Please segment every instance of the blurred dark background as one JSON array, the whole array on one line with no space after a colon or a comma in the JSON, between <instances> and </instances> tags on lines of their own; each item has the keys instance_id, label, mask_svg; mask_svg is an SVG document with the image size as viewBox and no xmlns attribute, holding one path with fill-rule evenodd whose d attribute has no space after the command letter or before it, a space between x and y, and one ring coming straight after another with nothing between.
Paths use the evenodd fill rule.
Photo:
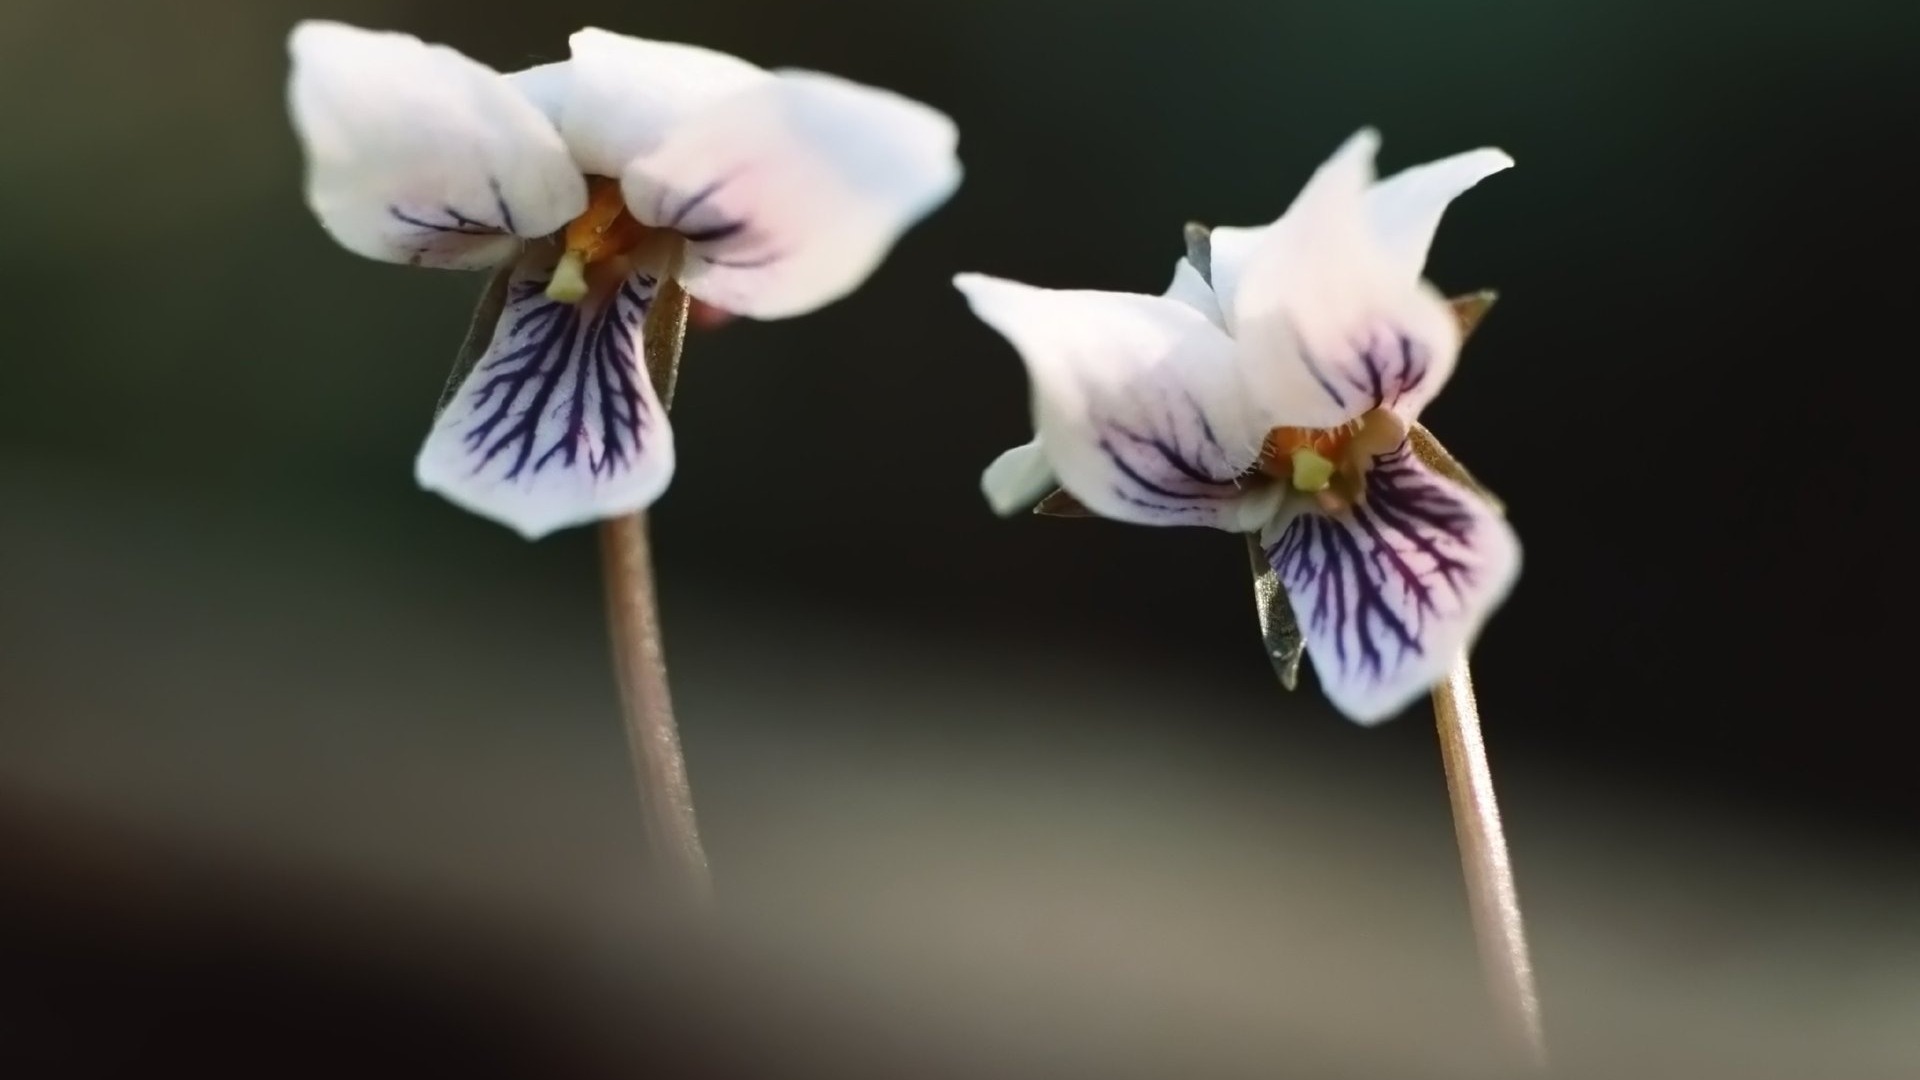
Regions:
<instances>
[{"instance_id":1,"label":"blurred dark background","mask_svg":"<svg viewBox=\"0 0 1920 1080\"><path fill-rule=\"evenodd\" d=\"M1492 143L1520 162L1454 205L1428 271L1442 288L1503 293L1427 422L1509 505L1528 552L1521 585L1484 636L1475 661L1554 1040L1570 1070L1594 1075L1897 1076L1920 1070L1920 789L1910 736L1903 376L1916 232L1899 142L1920 127L1911 63L1920 10L1889 0L1817 4L1035 0L507 4L10 0L0 11L0 316L0 1071L19 1076L119 1075L175 1061L221 1076L1483 1076L1493 1066L1432 731L1423 707L1376 731L1347 725L1310 688L1284 695L1261 656L1239 542L1219 534L990 516L976 490L979 469L1028 433L1021 365L946 284L962 268L1052 285L1159 291L1187 220L1249 225L1277 215L1314 165L1361 123L1382 129L1384 171ZM717 920L686 927L653 904L605 654L590 532L532 544L413 489L410 467L480 280L361 262L333 247L302 206L298 155L284 115L285 33L302 16L407 30L506 69L564 57L568 32L587 24L840 73L918 96L957 118L968 180L855 297L797 322L730 325L691 340L675 414L681 469L653 518L681 722L723 903Z\"/></svg>"}]
</instances>

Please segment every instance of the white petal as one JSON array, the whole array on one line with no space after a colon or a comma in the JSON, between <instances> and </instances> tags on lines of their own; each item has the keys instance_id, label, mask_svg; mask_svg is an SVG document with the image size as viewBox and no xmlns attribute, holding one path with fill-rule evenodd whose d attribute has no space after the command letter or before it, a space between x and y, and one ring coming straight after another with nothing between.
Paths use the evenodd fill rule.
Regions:
<instances>
[{"instance_id":1,"label":"white petal","mask_svg":"<svg viewBox=\"0 0 1920 1080\"><path fill-rule=\"evenodd\" d=\"M768 72L738 57L697 46L640 39L588 27L570 36L572 60L561 130L582 172L617 179L633 159L658 147L671 128L687 114L771 78Z\"/></svg>"},{"instance_id":2,"label":"white petal","mask_svg":"<svg viewBox=\"0 0 1920 1080\"><path fill-rule=\"evenodd\" d=\"M1219 303L1212 288L1194 265L1187 258L1183 257L1177 261L1173 277L1164 295L1168 299L1176 300L1198 311L1215 325L1224 328L1225 324Z\"/></svg>"},{"instance_id":3,"label":"white petal","mask_svg":"<svg viewBox=\"0 0 1920 1080\"><path fill-rule=\"evenodd\" d=\"M1486 177L1511 167L1514 160L1501 149L1483 148L1406 169L1372 186L1366 197L1366 212L1376 235L1400 275L1409 280L1420 277L1442 215L1453 200Z\"/></svg>"},{"instance_id":4,"label":"white petal","mask_svg":"<svg viewBox=\"0 0 1920 1080\"><path fill-rule=\"evenodd\" d=\"M993 511L1000 516L1010 516L1031 508L1059 485L1040 441L1037 437L1030 442L1004 452L989 465L982 475L981 487Z\"/></svg>"},{"instance_id":5,"label":"white petal","mask_svg":"<svg viewBox=\"0 0 1920 1080\"><path fill-rule=\"evenodd\" d=\"M1480 499L1419 463L1405 443L1397 451L1376 457L1363 503L1337 518L1306 511L1270 528L1263 538L1268 558L1285 588L1325 694L1350 718L1368 724L1389 718L1429 691L1473 640L1518 576L1519 544L1506 522Z\"/></svg>"},{"instance_id":6,"label":"white petal","mask_svg":"<svg viewBox=\"0 0 1920 1080\"><path fill-rule=\"evenodd\" d=\"M675 229L690 241L682 279L694 297L737 314L766 319L803 314L842 297L863 282L907 228L945 200L959 183L955 126L943 113L900 96L818 73L781 72L778 78L692 114L672 130L658 150L634 161L623 175L623 190L631 210L643 223Z\"/></svg>"},{"instance_id":7,"label":"white petal","mask_svg":"<svg viewBox=\"0 0 1920 1080\"><path fill-rule=\"evenodd\" d=\"M1499 149L1483 148L1410 168L1371 185L1365 197L1365 214L1394 271L1410 282L1420 277L1440 219L1451 201L1489 175L1513 166L1512 158ZM1272 228L1272 224L1253 227L1217 227L1210 232L1212 283L1231 329L1238 289L1248 259Z\"/></svg>"},{"instance_id":8,"label":"white petal","mask_svg":"<svg viewBox=\"0 0 1920 1080\"><path fill-rule=\"evenodd\" d=\"M605 299L572 305L549 301L543 293L551 273L551 255L537 263L531 259L516 268L492 343L438 417L415 465L419 483L469 510L512 527L531 540L561 528L634 512L653 503L666 488L675 466L673 441L667 418L640 363L642 321L655 293L653 277L631 276Z\"/></svg>"},{"instance_id":9,"label":"white petal","mask_svg":"<svg viewBox=\"0 0 1920 1080\"><path fill-rule=\"evenodd\" d=\"M1255 460L1268 427L1249 407L1231 340L1192 308L1164 298L1132 294L1042 289L972 273L954 279L978 316L1009 339L1028 366L1038 440L1062 486L1092 512L1114 519L1156 525L1204 525L1234 531L1256 531L1277 508L1272 484L1241 488L1240 477Z\"/></svg>"},{"instance_id":10,"label":"white petal","mask_svg":"<svg viewBox=\"0 0 1920 1080\"><path fill-rule=\"evenodd\" d=\"M385 261L464 269L497 265L512 257L522 237L542 236L557 229L586 208L586 187L551 122L501 75L455 51L404 34L367 31L332 22L299 23L288 40L293 62L288 94L293 123L307 154L307 200L329 233L352 252Z\"/></svg>"},{"instance_id":11,"label":"white petal","mask_svg":"<svg viewBox=\"0 0 1920 1080\"><path fill-rule=\"evenodd\" d=\"M1410 421L1437 394L1452 370L1459 348L1459 329L1444 300L1423 283L1405 278L1373 230L1365 210L1378 136L1363 129L1315 173L1283 217L1261 235L1245 263L1234 301L1234 333L1247 354L1246 368L1253 393L1288 426L1329 428L1376 408L1389 408Z\"/></svg>"},{"instance_id":12,"label":"white petal","mask_svg":"<svg viewBox=\"0 0 1920 1080\"><path fill-rule=\"evenodd\" d=\"M1270 225L1247 227L1218 226L1209 232L1211 284L1222 315L1221 324L1231 333L1235 328L1235 302L1248 258L1274 226Z\"/></svg>"},{"instance_id":13,"label":"white petal","mask_svg":"<svg viewBox=\"0 0 1920 1080\"><path fill-rule=\"evenodd\" d=\"M509 73L505 76L509 83L547 117L557 131L563 119L565 107L571 93L573 78L571 61L557 61Z\"/></svg>"}]
</instances>

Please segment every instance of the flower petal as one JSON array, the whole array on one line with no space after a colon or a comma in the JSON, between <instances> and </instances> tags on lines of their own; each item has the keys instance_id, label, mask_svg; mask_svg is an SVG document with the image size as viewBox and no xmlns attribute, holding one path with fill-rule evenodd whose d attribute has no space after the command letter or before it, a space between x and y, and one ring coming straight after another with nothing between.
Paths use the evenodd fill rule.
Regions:
<instances>
[{"instance_id":1,"label":"flower petal","mask_svg":"<svg viewBox=\"0 0 1920 1080\"><path fill-rule=\"evenodd\" d=\"M994 512L1004 518L1031 508L1059 485L1040 440L1037 436L1032 441L1004 452L984 470L981 482L982 490Z\"/></svg>"},{"instance_id":2,"label":"flower petal","mask_svg":"<svg viewBox=\"0 0 1920 1080\"><path fill-rule=\"evenodd\" d=\"M522 237L542 236L562 226L586 207L586 187L551 122L501 75L445 46L428 45L409 35L363 30L333 22L306 21L291 32L289 100L293 123L307 155L307 200L327 231L346 248L371 259L468 270L501 264L512 257Z\"/></svg>"},{"instance_id":3,"label":"flower petal","mask_svg":"<svg viewBox=\"0 0 1920 1080\"><path fill-rule=\"evenodd\" d=\"M1267 557L1285 587L1325 694L1349 717L1366 724L1388 719L1438 683L1508 592L1519 571L1519 543L1505 521L1482 500L1421 464L1404 441L1398 449L1375 458L1362 504L1336 517L1305 510L1273 525L1264 537Z\"/></svg>"},{"instance_id":4,"label":"flower petal","mask_svg":"<svg viewBox=\"0 0 1920 1080\"><path fill-rule=\"evenodd\" d=\"M1269 484L1243 488L1239 479L1253 462L1268 427L1249 407L1231 341L1193 308L1164 298L1132 294L1042 289L972 273L954 279L978 316L1009 339L1021 354L1030 374L1037 438L1062 486L1089 509L1111 519L1158 525L1203 525L1241 532L1257 530L1277 508L1277 488Z\"/></svg>"},{"instance_id":5,"label":"flower petal","mask_svg":"<svg viewBox=\"0 0 1920 1080\"><path fill-rule=\"evenodd\" d=\"M1235 326L1235 302L1248 258L1274 226L1269 225L1247 227L1217 226L1210 231L1210 282L1222 315L1222 325L1231 333Z\"/></svg>"},{"instance_id":6,"label":"flower petal","mask_svg":"<svg viewBox=\"0 0 1920 1080\"><path fill-rule=\"evenodd\" d=\"M572 61L557 61L505 74L507 81L548 118L557 131L564 117L565 107L572 90L573 80Z\"/></svg>"},{"instance_id":7,"label":"flower petal","mask_svg":"<svg viewBox=\"0 0 1920 1080\"><path fill-rule=\"evenodd\" d=\"M1452 201L1486 177L1514 166L1513 158L1496 148L1482 148L1404 170L1373 185L1366 196L1366 214L1378 239L1401 276L1409 281L1420 277L1442 216Z\"/></svg>"},{"instance_id":8,"label":"flower petal","mask_svg":"<svg viewBox=\"0 0 1920 1080\"><path fill-rule=\"evenodd\" d=\"M1173 278L1163 296L1183 303L1204 315L1211 323L1224 329L1225 324L1219 301L1210 285L1188 258L1183 257L1177 261Z\"/></svg>"},{"instance_id":9,"label":"flower petal","mask_svg":"<svg viewBox=\"0 0 1920 1080\"><path fill-rule=\"evenodd\" d=\"M1453 369L1460 343L1458 327L1444 300L1425 284L1404 277L1373 231L1365 210L1378 136L1363 129L1319 168L1281 219L1264 233L1246 259L1233 303L1235 334L1248 355L1246 369L1252 391L1289 426L1330 428L1377 408L1388 408L1410 421L1436 395Z\"/></svg>"},{"instance_id":10,"label":"flower petal","mask_svg":"<svg viewBox=\"0 0 1920 1080\"><path fill-rule=\"evenodd\" d=\"M1482 148L1410 168L1371 185L1364 198L1364 213L1395 272L1410 282L1421 276L1438 224L1451 201L1486 177L1514 165L1513 159L1500 149ZM1212 230L1211 272L1213 285L1231 330L1237 295L1247 261L1274 225L1251 227L1218 227Z\"/></svg>"},{"instance_id":11,"label":"flower petal","mask_svg":"<svg viewBox=\"0 0 1920 1080\"><path fill-rule=\"evenodd\" d=\"M645 224L675 229L690 241L683 280L692 296L738 314L765 319L807 313L845 295L866 279L905 229L943 202L959 183L960 169L953 152L958 135L950 118L927 106L894 94L814 72L782 72L777 78L690 115L672 130L657 150L633 162L623 175L623 188L630 210Z\"/></svg>"},{"instance_id":12,"label":"flower petal","mask_svg":"<svg viewBox=\"0 0 1920 1080\"><path fill-rule=\"evenodd\" d=\"M654 295L655 279L642 274L629 277L604 298L568 305L545 297L552 261L550 253L516 266L493 341L440 413L415 465L419 483L471 511L508 525L532 540L557 529L629 513L650 505L665 490L674 469L674 446L667 418L641 365L641 326Z\"/></svg>"},{"instance_id":13,"label":"flower petal","mask_svg":"<svg viewBox=\"0 0 1920 1080\"><path fill-rule=\"evenodd\" d=\"M764 69L732 55L692 45L645 40L589 27L570 36L572 62L565 74L568 88L559 126L579 168L586 174L618 178L633 159L658 147L671 128L688 113L771 78ZM551 80L561 77L552 73L535 78Z\"/></svg>"}]
</instances>

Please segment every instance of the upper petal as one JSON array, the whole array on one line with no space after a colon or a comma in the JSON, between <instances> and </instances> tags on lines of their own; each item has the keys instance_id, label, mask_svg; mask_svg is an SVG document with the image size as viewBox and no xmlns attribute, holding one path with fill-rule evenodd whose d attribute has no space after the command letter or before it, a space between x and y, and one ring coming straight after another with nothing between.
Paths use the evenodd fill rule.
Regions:
<instances>
[{"instance_id":1,"label":"upper petal","mask_svg":"<svg viewBox=\"0 0 1920 1080\"><path fill-rule=\"evenodd\" d=\"M1192 308L1170 299L1134 294L1043 289L975 274L963 274L954 279L978 316L1009 339L1020 352L1030 375L1037 440L1062 487L1100 516L1145 524L1210 526L1238 532L1258 529L1277 508L1272 485L1240 485L1269 427L1249 404L1230 339Z\"/></svg>"},{"instance_id":2,"label":"upper petal","mask_svg":"<svg viewBox=\"0 0 1920 1080\"><path fill-rule=\"evenodd\" d=\"M556 61L508 73L504 78L547 117L557 131L560 127L573 83L573 66L571 61Z\"/></svg>"},{"instance_id":3,"label":"upper petal","mask_svg":"<svg viewBox=\"0 0 1920 1080\"><path fill-rule=\"evenodd\" d=\"M1219 301L1212 287L1188 258L1182 257L1177 261L1173 277L1163 296L1183 303L1199 312L1215 325L1224 328L1225 324Z\"/></svg>"},{"instance_id":4,"label":"upper petal","mask_svg":"<svg viewBox=\"0 0 1920 1080\"><path fill-rule=\"evenodd\" d=\"M1409 168L1370 186L1364 199L1364 212L1394 271L1409 281L1420 278L1439 222L1451 201L1486 177L1512 166L1514 160L1501 149L1483 148ZM1231 328L1240 282L1249 257L1274 226L1218 227L1211 231L1211 264L1212 282Z\"/></svg>"},{"instance_id":5,"label":"upper petal","mask_svg":"<svg viewBox=\"0 0 1920 1080\"><path fill-rule=\"evenodd\" d=\"M549 234L585 208L585 185L551 122L501 75L448 47L426 44L406 34L367 31L333 22L307 21L296 26L288 41L292 59L289 100L293 123L307 156L307 200L329 233L352 252L380 260L452 268L476 268L503 263L518 247L518 238Z\"/></svg>"},{"instance_id":6,"label":"upper petal","mask_svg":"<svg viewBox=\"0 0 1920 1080\"><path fill-rule=\"evenodd\" d=\"M617 179L635 157L655 149L677 121L690 112L770 78L766 71L736 56L692 45L645 40L588 27L570 36L572 62L566 68L535 77L551 81L565 79L566 95L559 126L581 172Z\"/></svg>"},{"instance_id":7,"label":"upper petal","mask_svg":"<svg viewBox=\"0 0 1920 1080\"><path fill-rule=\"evenodd\" d=\"M1444 300L1424 283L1406 277L1372 228L1365 205L1379 136L1363 129L1316 172L1281 219L1261 234L1247 255L1234 299L1234 333L1247 355L1245 366L1253 392L1288 426L1331 428L1375 408L1388 408L1410 421L1437 394L1454 366L1460 343L1458 326Z\"/></svg>"},{"instance_id":8,"label":"upper petal","mask_svg":"<svg viewBox=\"0 0 1920 1080\"><path fill-rule=\"evenodd\" d=\"M1447 207L1455 198L1488 176L1513 166L1513 158L1496 148L1482 148L1406 169L1373 185L1366 198L1366 212L1378 240L1400 275L1410 280L1421 276L1436 230Z\"/></svg>"},{"instance_id":9,"label":"upper petal","mask_svg":"<svg viewBox=\"0 0 1920 1080\"><path fill-rule=\"evenodd\" d=\"M674 444L667 417L642 366L641 330L657 284L651 276L636 273L603 296L578 304L556 303L545 296L553 258L534 254L515 268L491 344L447 401L416 461L417 481L466 509L507 525L532 540L557 529L626 514L647 507L663 493L675 468Z\"/></svg>"},{"instance_id":10,"label":"upper petal","mask_svg":"<svg viewBox=\"0 0 1920 1080\"><path fill-rule=\"evenodd\" d=\"M959 183L955 126L942 112L895 94L815 72L785 73L687 116L671 130L657 149L633 161L621 177L629 208L643 223L674 229L690 242L683 279L693 296L734 313L764 319L803 314L840 298L862 283L907 228L945 200Z\"/></svg>"},{"instance_id":11,"label":"upper petal","mask_svg":"<svg viewBox=\"0 0 1920 1080\"><path fill-rule=\"evenodd\" d=\"M1222 317L1222 325L1231 333L1235 328L1235 304L1248 257L1274 226L1270 225L1248 227L1218 226L1210 231L1210 280Z\"/></svg>"},{"instance_id":12,"label":"upper petal","mask_svg":"<svg viewBox=\"0 0 1920 1080\"><path fill-rule=\"evenodd\" d=\"M1363 501L1338 517L1302 511L1270 528L1264 537L1267 557L1285 588L1325 694L1338 708L1360 723L1376 723L1401 711L1443 678L1508 592L1520 569L1519 543L1507 523L1481 499L1420 463L1404 441L1395 451L1374 458Z\"/></svg>"}]
</instances>

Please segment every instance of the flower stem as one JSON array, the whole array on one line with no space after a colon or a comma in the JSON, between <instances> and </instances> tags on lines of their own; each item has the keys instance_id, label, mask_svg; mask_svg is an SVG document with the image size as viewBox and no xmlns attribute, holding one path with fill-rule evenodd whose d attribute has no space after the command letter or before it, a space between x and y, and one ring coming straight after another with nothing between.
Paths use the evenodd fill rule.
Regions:
<instances>
[{"instance_id":1,"label":"flower stem","mask_svg":"<svg viewBox=\"0 0 1920 1080\"><path fill-rule=\"evenodd\" d=\"M1483 966L1505 1036L1526 1065L1542 1071L1548 1064L1539 1001L1512 868L1481 729L1468 661L1463 653L1445 679L1431 693L1471 913Z\"/></svg>"},{"instance_id":2,"label":"flower stem","mask_svg":"<svg viewBox=\"0 0 1920 1080\"><path fill-rule=\"evenodd\" d=\"M599 529L612 651L633 767L640 791L644 820L652 853L659 869L688 900L702 904L712 894L709 864L699 836L689 781L671 704L647 525L644 511L602 522ZM663 407L670 407L685 335L689 298L676 280L677 258L673 259L649 310L643 332L644 361Z\"/></svg>"},{"instance_id":3,"label":"flower stem","mask_svg":"<svg viewBox=\"0 0 1920 1080\"><path fill-rule=\"evenodd\" d=\"M708 862L699 837L691 791L670 698L645 515L638 513L602 522L600 530L604 578L614 661L631 758L639 788L649 845L660 870L691 899L703 901L711 891Z\"/></svg>"}]
</instances>

